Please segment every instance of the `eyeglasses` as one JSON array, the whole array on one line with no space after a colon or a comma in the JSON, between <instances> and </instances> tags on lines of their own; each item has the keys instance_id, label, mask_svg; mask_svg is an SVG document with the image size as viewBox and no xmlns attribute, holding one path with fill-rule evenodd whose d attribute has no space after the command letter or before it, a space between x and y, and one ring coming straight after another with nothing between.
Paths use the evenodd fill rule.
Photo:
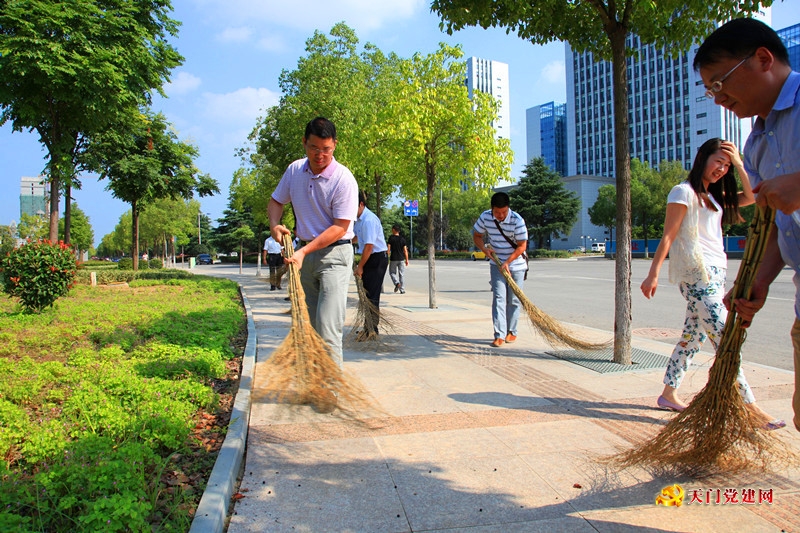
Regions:
<instances>
[{"instance_id":1,"label":"eyeglasses","mask_svg":"<svg viewBox=\"0 0 800 533\"><path fill-rule=\"evenodd\" d=\"M705 91L705 96L710 99L714 99L717 93L719 93L722 89L722 84L733 72L754 55L755 54L750 54L738 63L730 70L723 76L718 80L712 83L712 85Z\"/></svg>"},{"instance_id":2,"label":"eyeglasses","mask_svg":"<svg viewBox=\"0 0 800 533\"><path fill-rule=\"evenodd\" d=\"M329 155L333 153L334 149L334 147L317 148L315 147L306 146L306 150L314 154L318 154Z\"/></svg>"}]
</instances>

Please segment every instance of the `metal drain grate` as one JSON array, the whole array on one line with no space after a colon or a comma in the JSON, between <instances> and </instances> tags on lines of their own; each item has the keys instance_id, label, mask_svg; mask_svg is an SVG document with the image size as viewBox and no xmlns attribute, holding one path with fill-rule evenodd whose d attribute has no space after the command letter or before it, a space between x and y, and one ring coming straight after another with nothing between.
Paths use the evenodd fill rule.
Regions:
<instances>
[{"instance_id":1,"label":"metal drain grate","mask_svg":"<svg viewBox=\"0 0 800 533\"><path fill-rule=\"evenodd\" d=\"M669 357L660 354L632 347L632 364L623 366L613 362L613 348L587 352L573 350L552 350L545 353L603 374L608 373L615 373L658 368L665 368Z\"/></svg>"}]
</instances>

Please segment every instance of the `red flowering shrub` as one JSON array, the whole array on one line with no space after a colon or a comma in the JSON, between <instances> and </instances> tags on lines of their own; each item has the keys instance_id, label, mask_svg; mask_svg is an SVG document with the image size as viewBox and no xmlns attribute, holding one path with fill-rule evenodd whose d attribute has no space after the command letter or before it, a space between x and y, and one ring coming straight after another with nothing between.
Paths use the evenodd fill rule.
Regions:
<instances>
[{"instance_id":1,"label":"red flowering shrub","mask_svg":"<svg viewBox=\"0 0 800 533\"><path fill-rule=\"evenodd\" d=\"M39 312L46 307L52 306L56 299L67 294L74 283L75 273L77 267L74 253L71 247L61 242L55 244L45 240L28 243L13 250L4 257L0 258L0 279L4 292L10 296L19 298L24 308L30 312Z\"/></svg>"}]
</instances>

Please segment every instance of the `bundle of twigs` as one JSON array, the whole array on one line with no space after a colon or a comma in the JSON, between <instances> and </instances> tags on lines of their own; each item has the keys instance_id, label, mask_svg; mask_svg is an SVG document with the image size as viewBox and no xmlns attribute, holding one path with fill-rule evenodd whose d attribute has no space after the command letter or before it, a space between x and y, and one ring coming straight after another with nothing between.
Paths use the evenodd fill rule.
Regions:
<instances>
[{"instance_id":1,"label":"bundle of twigs","mask_svg":"<svg viewBox=\"0 0 800 533\"><path fill-rule=\"evenodd\" d=\"M601 343L590 342L576 337L564 326L555 319L542 311L529 299L505 269L501 268L501 263L495 253L491 253L492 258L514 293L521 303L532 325L551 346L568 346L577 350L584 351L598 350L606 348L610 345L611 340Z\"/></svg>"},{"instance_id":2,"label":"bundle of twigs","mask_svg":"<svg viewBox=\"0 0 800 533\"><path fill-rule=\"evenodd\" d=\"M765 469L770 461L784 462L793 458L793 454L782 442L765 431L758 430L765 422L756 418L746 407L736 385L736 378L741 362L740 351L747 332L741 325L741 318L734 309L729 312L707 384L686 409L673 418L655 437L613 459L622 466L642 465L698 477L724 472L733 472L749 469ZM774 211L769 208L758 208L750 227L743 259L731 294L732 298L749 298L757 269L762 259L774 218Z\"/></svg>"},{"instance_id":3,"label":"bundle of twigs","mask_svg":"<svg viewBox=\"0 0 800 533\"><path fill-rule=\"evenodd\" d=\"M259 370L255 390L256 395L299 404L312 404L319 412L330 412L336 406L346 415L355 415L357 411L375 407L369 394L354 376L346 375L334 360L329 346L312 327L298 268L294 263L289 263L289 296L291 300L292 322L289 333L286 338ZM286 235L283 239L287 256L291 257L293 250L290 237Z\"/></svg>"},{"instance_id":4,"label":"bundle of twigs","mask_svg":"<svg viewBox=\"0 0 800 533\"><path fill-rule=\"evenodd\" d=\"M379 337L376 332L379 328L381 322L380 313L375 304L368 298L364 288L362 279L358 276L354 276L357 288L358 302L356 313L351 330L347 336L351 339L360 342L376 342Z\"/></svg>"},{"instance_id":5,"label":"bundle of twigs","mask_svg":"<svg viewBox=\"0 0 800 533\"><path fill-rule=\"evenodd\" d=\"M354 276L357 288L358 304L352 326L347 336L348 340L361 343L367 343L367 346L371 346L381 343L381 337L374 332L377 330L381 330L385 332L394 332L396 329L395 325L387 315L376 308L375 304L368 298L364 288L362 279L358 276Z\"/></svg>"}]
</instances>

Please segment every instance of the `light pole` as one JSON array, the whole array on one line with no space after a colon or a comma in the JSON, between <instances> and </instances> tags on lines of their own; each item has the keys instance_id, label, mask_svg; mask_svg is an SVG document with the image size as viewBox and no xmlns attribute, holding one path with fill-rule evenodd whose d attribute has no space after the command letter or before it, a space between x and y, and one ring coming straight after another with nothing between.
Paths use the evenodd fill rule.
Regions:
<instances>
[{"instance_id":1,"label":"light pole","mask_svg":"<svg viewBox=\"0 0 800 533\"><path fill-rule=\"evenodd\" d=\"M592 238L592 237L588 235L582 235L581 237L584 241L584 248L583 253L586 253L586 248L587 240L593 239Z\"/></svg>"},{"instance_id":2,"label":"light pole","mask_svg":"<svg viewBox=\"0 0 800 533\"><path fill-rule=\"evenodd\" d=\"M442 196L443 192L441 188L440 189L440 251L444 251L443 244L443 203Z\"/></svg>"},{"instance_id":3,"label":"light pole","mask_svg":"<svg viewBox=\"0 0 800 533\"><path fill-rule=\"evenodd\" d=\"M202 213L198 212L198 244L202 244L201 231L201 214Z\"/></svg>"}]
</instances>

